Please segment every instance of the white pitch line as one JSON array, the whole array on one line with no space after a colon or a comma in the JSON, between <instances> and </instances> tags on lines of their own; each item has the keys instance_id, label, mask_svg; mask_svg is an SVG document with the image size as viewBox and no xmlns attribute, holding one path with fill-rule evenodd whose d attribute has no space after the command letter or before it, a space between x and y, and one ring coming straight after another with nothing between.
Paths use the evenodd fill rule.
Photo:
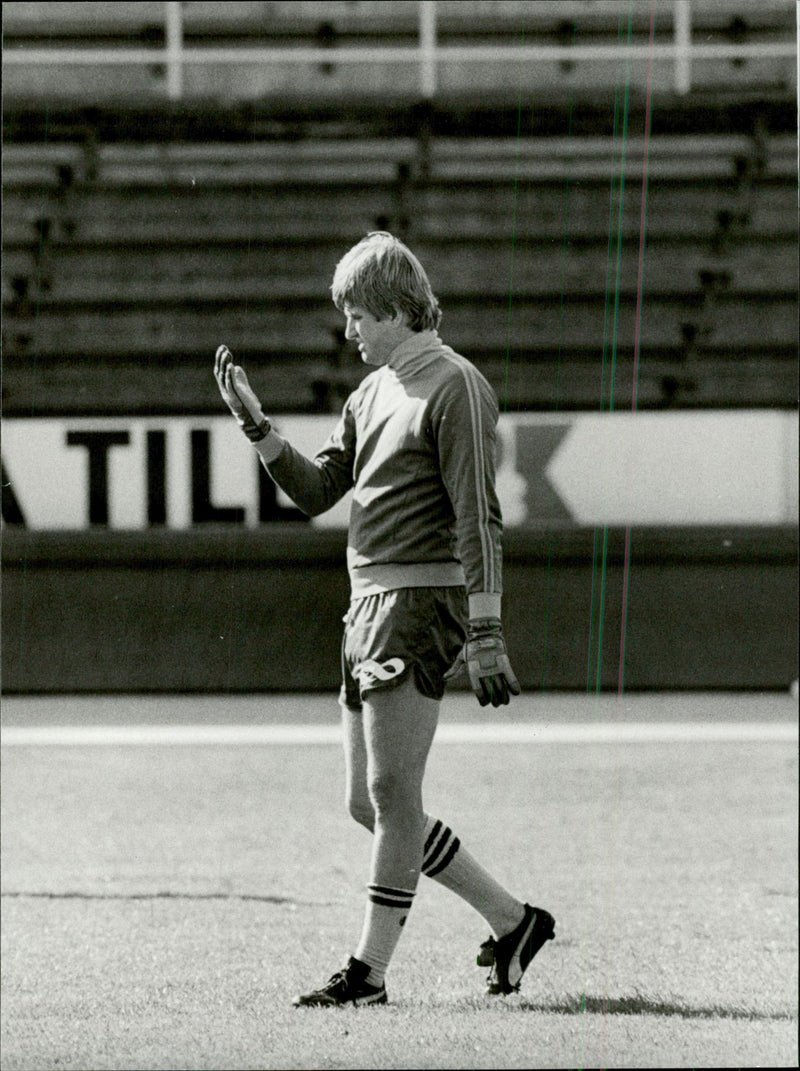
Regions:
<instances>
[{"instance_id":1,"label":"white pitch line","mask_svg":"<svg viewBox=\"0 0 800 1071\"><path fill-rule=\"evenodd\" d=\"M707 742L798 742L798 724L784 722L712 722L700 723L676 722L636 723L599 722L576 724L469 723L460 724L446 723L439 726L436 738L438 744L490 743L495 744L601 744ZM160 725L135 724L122 726L7 726L0 730L1 746L183 746L324 745L341 743L341 730L339 724L187 725Z\"/></svg>"}]
</instances>

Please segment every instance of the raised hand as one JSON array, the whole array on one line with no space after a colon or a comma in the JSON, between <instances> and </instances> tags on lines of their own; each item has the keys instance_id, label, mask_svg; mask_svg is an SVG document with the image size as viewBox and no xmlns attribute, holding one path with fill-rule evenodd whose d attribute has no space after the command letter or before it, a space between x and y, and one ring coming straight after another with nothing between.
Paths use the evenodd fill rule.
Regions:
<instances>
[{"instance_id":1,"label":"raised hand","mask_svg":"<svg viewBox=\"0 0 800 1071\"><path fill-rule=\"evenodd\" d=\"M215 356L214 373L221 394L243 432L251 442L256 443L264 439L271 429L270 422L263 413L260 402L250 386L243 368L234 364L233 356L227 346L219 345Z\"/></svg>"}]
</instances>

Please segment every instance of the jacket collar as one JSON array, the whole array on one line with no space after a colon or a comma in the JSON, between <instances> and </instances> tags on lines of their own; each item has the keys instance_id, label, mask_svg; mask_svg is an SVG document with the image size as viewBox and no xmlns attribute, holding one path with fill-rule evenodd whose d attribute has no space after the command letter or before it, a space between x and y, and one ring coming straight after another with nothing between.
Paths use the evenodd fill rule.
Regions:
<instances>
[{"instance_id":1,"label":"jacket collar","mask_svg":"<svg viewBox=\"0 0 800 1071\"><path fill-rule=\"evenodd\" d=\"M386 366L391 369L401 378L415 373L440 356L443 347L440 338L435 330L424 330L415 334L398 345L390 354Z\"/></svg>"}]
</instances>

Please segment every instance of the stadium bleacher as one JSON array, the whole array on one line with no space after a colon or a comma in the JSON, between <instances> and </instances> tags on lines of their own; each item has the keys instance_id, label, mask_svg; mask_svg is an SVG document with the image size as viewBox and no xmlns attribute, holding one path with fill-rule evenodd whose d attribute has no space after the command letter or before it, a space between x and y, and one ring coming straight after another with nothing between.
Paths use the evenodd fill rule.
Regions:
<instances>
[{"instance_id":1,"label":"stadium bleacher","mask_svg":"<svg viewBox=\"0 0 800 1071\"><path fill-rule=\"evenodd\" d=\"M796 135L774 116L792 99L793 64L778 56L694 60L692 95L681 102L670 89L671 64L656 64L650 73L651 125L645 129L646 60L629 61L622 83L620 59L516 64L505 59L468 65L449 58L448 47L521 44L639 44L650 39L650 6L604 2L460 3L436 4L439 71L436 101L419 103L415 64L338 64L337 48L416 45L420 7L417 3L183 3L182 35L185 48L330 47L330 65L281 63L267 71L239 63L184 65L183 107L165 102L162 65L5 64L4 70L4 410L7 415L215 411L207 360L221 337L260 367L261 386L274 410L311 411L339 403L341 391L357 382L363 370L343 343L340 317L327 299L331 272L343 250L369 229L390 228L411 242L427 265L444 310L447 338L483 368L509 410L604 407L603 362L613 348L618 397L631 396L635 355L638 406L786 406L797 397ZM4 5L4 50L11 57L30 49L151 49L163 59L165 25L163 4L15 3ZM749 5L694 0L692 30L703 43L775 44L791 33L792 6L781 0ZM677 8L659 5L656 40L672 40ZM345 107L356 86L369 107ZM645 294L638 338L635 323L640 292ZM613 339L607 325L610 302L615 312ZM142 384L142 368L158 374Z\"/></svg>"},{"instance_id":2,"label":"stadium bleacher","mask_svg":"<svg viewBox=\"0 0 800 1071\"><path fill-rule=\"evenodd\" d=\"M655 9L655 46L679 39L681 3L438 1L435 92L421 93L418 2L6 3L3 9L3 417L191 417L225 416L212 373L213 352L223 340L243 359L270 415L334 412L365 371L328 296L338 257L369 229L390 229L407 239L427 267L444 312L442 336L482 368L510 413L624 409L787 409L797 406L797 169L795 11L790 0L692 0L691 28L695 41L723 51L696 52L678 84L677 56L663 51L651 68L646 53ZM26 515L22 498L38 480L3 469L5 680L10 691L229 690L335 687L345 534L299 523L262 473L256 523L276 522L274 537L217 520L243 510L212 507L208 431L191 430L205 450L191 455L191 527L166 527L165 430L148 431L147 477L146 528L104 527L89 510L84 528L51 531ZM630 630L642 652L624 677L627 688L784 687L797 673L786 625L796 601L796 533L789 494L783 523L764 528L636 530ZM592 642L597 533L577 518L540 517L508 535L509 627L525 688L586 688L584 645ZM629 530L602 544L607 620L618 620L628 592ZM242 670L231 668L227 630L205 611L218 600L222 577L241 625ZM607 628L595 686L621 690L619 638ZM294 678L249 622L267 619L285 631L273 650L297 652ZM551 663L538 665L532 610L546 612ZM178 11L186 60L177 76L165 15ZM492 48L555 47L536 61ZM380 62L384 46L407 50L407 62ZM578 45L602 50L591 63L575 54Z\"/></svg>"},{"instance_id":3,"label":"stadium bleacher","mask_svg":"<svg viewBox=\"0 0 800 1071\"><path fill-rule=\"evenodd\" d=\"M791 135L750 134L616 138L434 139L423 162L415 139L326 140L248 144L20 144L7 147L4 172L5 412L27 412L34 396L51 412L214 411L216 401L205 365L222 336L263 367L263 387L274 409L310 411L319 405L319 377L342 375L354 384L362 372L341 347L341 318L328 299L329 278L342 251L368 229L392 228L411 240L428 268L446 314L447 337L482 367L511 410L599 406L608 301L616 302L619 317L614 341L620 397L630 392L639 271L647 298L642 312L639 405L789 405L796 392L796 289L795 144ZM159 387L150 398L138 383L140 367L158 368ZM646 180L645 248L640 266L643 188ZM35 354L38 383L28 371Z\"/></svg>"},{"instance_id":4,"label":"stadium bleacher","mask_svg":"<svg viewBox=\"0 0 800 1071\"><path fill-rule=\"evenodd\" d=\"M203 59L186 65L184 88L192 99L252 100L270 97L299 103L372 99L387 102L416 99L417 79L413 66L401 61L373 64L336 58L336 48L369 50L382 42L413 49L418 36L419 4L412 0L347 3L312 1L300 3L182 3L182 36L186 47L208 50L235 47L319 48L331 50L331 60L303 65L278 56L266 64L255 58L235 65ZM12 3L4 5L5 49L95 46L120 50L153 49L152 63L118 62L111 66L76 65L35 67L15 64L3 75L7 94L41 100L69 98L97 103L157 101L163 96L166 71L162 57L154 53L165 44L164 4ZM622 6L614 0L540 0L482 3L471 0L439 0L436 6L437 34L441 48L481 48L487 44L551 43L563 49L582 44L647 44L650 30L650 6L644 3ZM605 57L590 65L577 63L568 55L522 64L501 58L465 64L462 58L443 52L440 62L438 96L441 101L463 101L479 94L500 104L523 91L558 95L571 91L595 93L616 87L619 76L619 60ZM730 0L693 0L693 27L705 44L774 44L794 33L794 9L784 0L762 0L756 5ZM699 58L693 75L695 88L715 91L790 90L796 77L792 57ZM628 82L642 91L649 79L658 93L670 88L669 65L650 71L647 59L637 58L628 64ZM656 17L659 36L672 34L675 21L674 4L659 4Z\"/></svg>"}]
</instances>

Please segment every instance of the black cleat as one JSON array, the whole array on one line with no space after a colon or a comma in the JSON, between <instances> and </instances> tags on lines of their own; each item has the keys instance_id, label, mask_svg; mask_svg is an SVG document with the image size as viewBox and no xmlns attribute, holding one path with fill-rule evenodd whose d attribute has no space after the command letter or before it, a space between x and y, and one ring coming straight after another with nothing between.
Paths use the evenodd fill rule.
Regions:
<instances>
[{"instance_id":1,"label":"black cleat","mask_svg":"<svg viewBox=\"0 0 800 1071\"><path fill-rule=\"evenodd\" d=\"M332 976L324 986L309 993L296 996L293 1000L293 1005L297 1007L305 1006L312 1007L336 1007L387 1004L387 996L384 983L377 987L367 984L365 980L370 971L370 966L351 956L344 968Z\"/></svg>"},{"instance_id":2,"label":"black cleat","mask_svg":"<svg viewBox=\"0 0 800 1071\"><path fill-rule=\"evenodd\" d=\"M534 957L540 950L547 940L553 939L555 934L555 920L550 914L542 909L525 904L525 914L522 921L516 929L499 939L491 937L481 944L477 959L478 966L490 966L486 992L491 995L508 994L518 991L523 974Z\"/></svg>"}]
</instances>

